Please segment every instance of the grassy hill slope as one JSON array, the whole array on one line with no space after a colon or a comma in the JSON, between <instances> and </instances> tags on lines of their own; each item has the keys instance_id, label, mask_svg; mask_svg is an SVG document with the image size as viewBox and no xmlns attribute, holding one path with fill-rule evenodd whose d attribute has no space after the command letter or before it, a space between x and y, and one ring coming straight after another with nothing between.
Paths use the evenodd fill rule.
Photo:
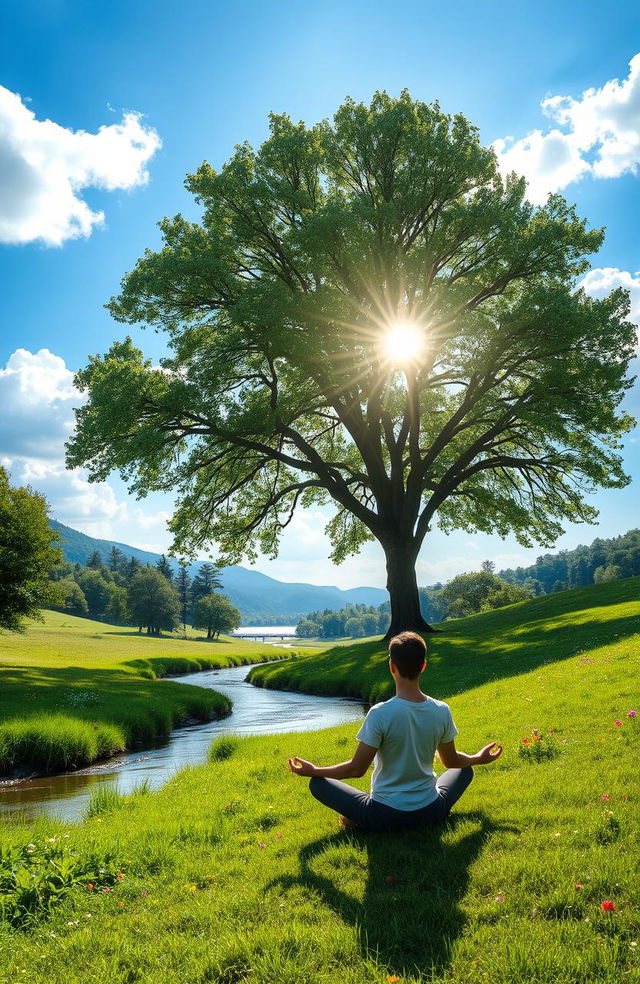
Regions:
<instances>
[{"instance_id":1,"label":"grassy hill slope","mask_svg":"<svg viewBox=\"0 0 640 984\"><path fill-rule=\"evenodd\" d=\"M640 893L635 862L640 846L638 811L639 721L627 712L638 709L638 601L628 582L561 597L572 604L563 612L559 597L544 600L552 609L522 606L459 623L433 642L438 655L430 669L442 690L458 691L450 700L460 732L458 747L471 752L492 738L502 741L506 752L495 765L477 768L474 780L447 826L390 836L339 831L335 817L309 797L306 782L286 771L286 757L294 753L323 764L345 759L353 748L357 725L298 735L278 735L217 743L209 765L182 771L160 792L94 802L93 818L78 826L44 821L30 828L1 827L4 921L0 921L0 981L34 984L97 984L105 979L155 984L186 980L193 984L336 984L623 984L640 980ZM50 871L57 852L69 861L68 881L52 903L33 894L33 879ZM558 756L535 765L518 754L534 730L555 733ZM379 646L366 645L340 655L378 665L382 682L384 668ZM456 667L444 673L445 655ZM366 789L368 777L354 783Z\"/></svg>"},{"instance_id":2,"label":"grassy hill slope","mask_svg":"<svg viewBox=\"0 0 640 984\"><path fill-rule=\"evenodd\" d=\"M423 684L434 697L445 698L489 681L524 673L549 663L565 660L599 645L606 640L625 639L640 631L640 576L542 597L478 615L442 623L439 632L426 636L429 662ZM257 667L251 673L251 681L257 685L316 693L361 697L372 702L392 696L393 684L388 671L386 646L378 639L346 646L341 645L318 655L301 656L272 666Z\"/></svg>"}]
</instances>

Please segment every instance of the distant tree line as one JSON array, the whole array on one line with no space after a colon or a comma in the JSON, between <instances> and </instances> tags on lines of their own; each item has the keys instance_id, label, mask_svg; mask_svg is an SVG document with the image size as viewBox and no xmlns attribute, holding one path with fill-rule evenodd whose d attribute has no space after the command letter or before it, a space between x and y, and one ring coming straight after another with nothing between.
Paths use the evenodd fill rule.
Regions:
<instances>
[{"instance_id":1,"label":"distant tree line","mask_svg":"<svg viewBox=\"0 0 640 984\"><path fill-rule=\"evenodd\" d=\"M225 595L218 593L222 586L219 569L210 563L203 563L192 580L185 562L179 562L177 573L164 553L154 565L144 565L133 556L127 556L114 545L105 560L99 550L94 550L84 565L61 561L50 569L50 581L54 587L54 601L50 606L77 615L124 625L136 626L151 635L158 635L163 631L175 631L181 624L185 633L187 624L207 632L207 639L215 638L222 632L231 632L240 625L241 615Z\"/></svg>"},{"instance_id":2,"label":"distant tree line","mask_svg":"<svg viewBox=\"0 0 640 984\"><path fill-rule=\"evenodd\" d=\"M581 545L570 551L566 550L538 557L531 566L500 571L500 576L510 583L530 587L537 594L545 594L640 575L640 529L633 529L622 535L609 539L596 538L589 546Z\"/></svg>"},{"instance_id":3,"label":"distant tree line","mask_svg":"<svg viewBox=\"0 0 640 984\"><path fill-rule=\"evenodd\" d=\"M635 529L612 539L595 539L592 544L539 557L532 566L496 572L494 562L484 561L479 571L460 574L445 584L440 583L419 589L421 613L428 623L437 623L453 617L460 617L500 607L540 595L640 575L640 529ZM297 623L297 634L302 637L335 638L347 636L357 638L386 633L390 622L390 603L386 602L379 606L349 605L338 611L325 610L309 613Z\"/></svg>"}]
</instances>

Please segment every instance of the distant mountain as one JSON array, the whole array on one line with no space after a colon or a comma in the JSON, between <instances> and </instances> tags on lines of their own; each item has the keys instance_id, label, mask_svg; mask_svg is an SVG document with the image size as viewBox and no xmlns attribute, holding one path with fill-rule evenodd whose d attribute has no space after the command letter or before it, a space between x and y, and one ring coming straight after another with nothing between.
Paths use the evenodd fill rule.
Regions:
<instances>
[{"instance_id":1,"label":"distant mountain","mask_svg":"<svg viewBox=\"0 0 640 984\"><path fill-rule=\"evenodd\" d=\"M388 600L388 591L373 587L360 587L344 590L331 586L320 586L304 583L283 582L258 572L239 566L230 566L222 570L223 591L243 614L243 625L262 624L264 620L273 623L293 624L310 611L327 609L339 610L349 603L377 606ZM64 556L69 562L84 564L95 550L99 550L106 564L112 547L116 547L128 557L133 556L143 564L155 564L161 555L115 541L94 538L50 519L50 525L60 536ZM190 573L194 575L202 562L189 564ZM177 562L171 561L177 570Z\"/></svg>"}]
</instances>

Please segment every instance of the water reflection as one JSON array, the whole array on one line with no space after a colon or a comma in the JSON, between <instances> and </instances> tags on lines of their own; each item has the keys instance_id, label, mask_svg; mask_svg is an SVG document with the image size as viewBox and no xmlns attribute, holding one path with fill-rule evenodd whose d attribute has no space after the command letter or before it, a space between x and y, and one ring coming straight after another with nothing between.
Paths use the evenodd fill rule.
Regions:
<instances>
[{"instance_id":1,"label":"water reflection","mask_svg":"<svg viewBox=\"0 0 640 984\"><path fill-rule=\"evenodd\" d=\"M227 718L176 731L170 738L157 743L156 747L131 752L94 767L59 776L49 776L0 787L0 819L28 821L43 813L67 820L80 820L86 809L90 796L101 784L111 783L126 795L146 780L152 788L157 788L183 767L204 762L211 742L218 735L228 733L248 735L315 730L360 720L366 711L365 705L357 701L261 689L244 682L250 667L245 666L198 673L180 677L178 681L218 690L233 700L233 713Z\"/></svg>"}]
</instances>

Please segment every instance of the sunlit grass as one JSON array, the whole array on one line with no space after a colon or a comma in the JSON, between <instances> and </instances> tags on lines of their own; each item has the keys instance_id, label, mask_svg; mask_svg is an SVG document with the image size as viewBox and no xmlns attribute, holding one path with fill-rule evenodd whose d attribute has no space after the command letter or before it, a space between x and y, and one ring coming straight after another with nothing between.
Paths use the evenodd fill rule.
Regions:
<instances>
[{"instance_id":1,"label":"sunlit grass","mask_svg":"<svg viewBox=\"0 0 640 984\"><path fill-rule=\"evenodd\" d=\"M389 836L340 831L334 816L311 798L306 782L287 772L286 757L294 753L324 764L345 759L354 745L357 723L316 733L238 739L223 755L217 742L209 764L183 771L161 790L120 803L101 803L94 818L78 826L41 819L33 826L0 826L0 845L42 845L47 837L63 838L79 872L90 871L96 858L109 881L106 894L76 883L29 931L0 928L0 983L93 984L107 980L162 984L170 982L241 984L370 984L400 977L402 984L618 984L639 979L640 901L635 863L640 847L637 777L639 747L637 720L626 713L636 708L640 636L624 619L637 619L638 605L619 584L617 603L612 592L594 593L590 617L581 598L575 619L592 634L569 644L563 633L566 619L552 598L547 622L542 602L516 635L514 609L458 624L460 643L445 650L457 665L448 677L436 662L429 668L458 692L450 699L460 732L457 746L470 751L494 737L505 743L504 757L495 765L479 769L447 827ZM522 759L516 750L534 728L555 732L560 754L539 763ZM463 688L459 680L480 676L482 661L493 661L484 683ZM600 908L605 899L617 906L612 913ZM607 608L622 606L613 619ZM353 783L366 789L368 777ZM545 656L537 651L545 638Z\"/></svg>"}]
</instances>

